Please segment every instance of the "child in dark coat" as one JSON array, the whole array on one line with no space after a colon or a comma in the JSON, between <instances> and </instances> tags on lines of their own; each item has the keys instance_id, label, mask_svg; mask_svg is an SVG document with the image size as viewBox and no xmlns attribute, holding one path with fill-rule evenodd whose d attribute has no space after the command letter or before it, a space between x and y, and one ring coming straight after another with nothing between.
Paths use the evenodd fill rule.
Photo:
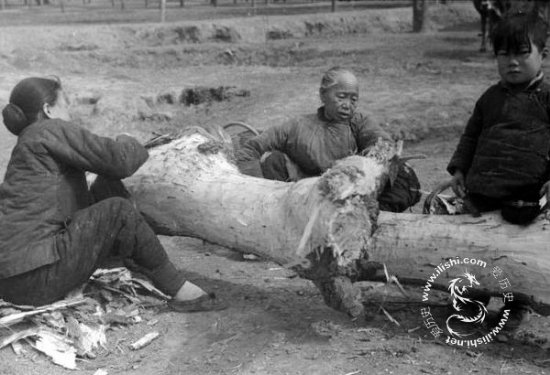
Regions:
<instances>
[{"instance_id":1,"label":"child in dark coat","mask_svg":"<svg viewBox=\"0 0 550 375\"><path fill-rule=\"evenodd\" d=\"M546 48L547 26L543 20L526 14L516 14L505 19L497 25L493 33L493 46L501 81L490 87L478 100L447 169L452 176L452 187L457 196L464 198L479 212L501 209L504 218L512 223L526 224L540 214L539 199L543 196L550 199L549 166L550 136L550 85L545 81L541 66L548 53Z\"/></svg>"},{"instance_id":2,"label":"child in dark coat","mask_svg":"<svg viewBox=\"0 0 550 375\"><path fill-rule=\"evenodd\" d=\"M540 214L542 207L538 204L541 197L550 199L550 86L544 79L542 64L548 53L546 48L547 26L545 21L533 14L519 13L508 16L497 25L492 34L493 47L501 80L486 91L477 102L447 169L452 176L452 187L456 195L464 199L471 212L480 212L500 209L504 219L514 224L527 224ZM512 312L505 327L514 330L526 316L527 305L518 300L506 303L506 308L511 308Z\"/></svg>"},{"instance_id":3,"label":"child in dark coat","mask_svg":"<svg viewBox=\"0 0 550 375\"><path fill-rule=\"evenodd\" d=\"M115 140L98 136L69 122L68 102L58 79L33 77L22 80L12 91L9 103L2 111L4 123L9 131L19 138L12 152L4 180L0 187L0 298L17 304L40 305L51 303L62 298L73 289L85 283L104 259L117 256L137 265L161 291L173 297L171 305L178 311L210 310L220 307L214 298L195 285L185 280L184 275L171 262L156 236L130 201L119 197L112 197L94 203L84 173L88 171L108 179L119 180L131 175L148 159L148 153L140 143L130 136L122 135Z\"/></svg>"}]
</instances>

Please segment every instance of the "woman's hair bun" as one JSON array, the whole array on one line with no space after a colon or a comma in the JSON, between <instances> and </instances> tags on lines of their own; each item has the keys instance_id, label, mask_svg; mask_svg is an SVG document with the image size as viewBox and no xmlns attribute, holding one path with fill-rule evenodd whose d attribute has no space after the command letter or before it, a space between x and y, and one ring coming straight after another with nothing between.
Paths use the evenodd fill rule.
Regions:
<instances>
[{"instance_id":1,"label":"woman's hair bun","mask_svg":"<svg viewBox=\"0 0 550 375\"><path fill-rule=\"evenodd\" d=\"M2 112L3 118L4 123L7 129L14 135L18 136L25 127L29 125L29 122L26 116L19 106L9 103L4 108Z\"/></svg>"}]
</instances>

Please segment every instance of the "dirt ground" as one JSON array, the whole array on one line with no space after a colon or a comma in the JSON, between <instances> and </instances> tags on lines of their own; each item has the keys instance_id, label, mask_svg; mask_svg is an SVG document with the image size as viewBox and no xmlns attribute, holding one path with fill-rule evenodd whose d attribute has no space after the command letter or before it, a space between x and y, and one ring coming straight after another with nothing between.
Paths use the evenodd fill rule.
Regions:
<instances>
[{"instance_id":1,"label":"dirt ground","mask_svg":"<svg viewBox=\"0 0 550 375\"><path fill-rule=\"evenodd\" d=\"M446 177L445 167L476 99L497 77L492 55L479 53L475 13L466 5L432 10L432 31L425 34L410 34L410 9L365 10L325 15L251 17L204 21L167 23L163 26L148 24L0 27L0 106L4 105L14 84L26 75L60 75L73 104L72 111L76 121L98 133L111 136L125 131L144 141L156 133L171 132L193 125L220 126L232 121L242 121L263 128L298 114L313 112L319 104L318 87L322 72L337 64L354 69L361 81L360 107L393 134L405 140L405 154L423 153L427 159L411 161L427 192ZM343 314L327 307L313 284L266 260L244 260L241 254L191 238L160 237L173 261L190 274L188 278L230 302L226 311L191 314L143 311L144 322L108 332L108 348L93 360L79 361L79 373L90 374L101 368L109 374L449 374L544 374L550 372L547 348L543 345L550 335L549 318L533 315L524 331L537 338L539 346L520 339L468 349L438 344L422 324L420 301L399 301L394 288L365 283L365 302L371 320L360 326ZM61 374L70 373L31 351L18 357L9 349L0 350L0 374ZM209 88L230 87L220 102L215 95L201 104L180 103L180 92L200 86ZM0 127L0 171L3 175L15 139ZM160 331L161 337L142 350L132 352L127 345L151 330ZM393 323L379 310L382 305L400 325ZM159 319L153 327L146 322Z\"/></svg>"}]
</instances>

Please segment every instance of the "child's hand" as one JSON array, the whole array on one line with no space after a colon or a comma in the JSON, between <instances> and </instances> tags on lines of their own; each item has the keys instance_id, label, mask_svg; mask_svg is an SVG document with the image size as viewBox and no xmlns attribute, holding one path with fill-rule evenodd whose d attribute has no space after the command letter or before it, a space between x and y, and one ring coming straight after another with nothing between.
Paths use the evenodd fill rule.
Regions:
<instances>
[{"instance_id":1,"label":"child's hand","mask_svg":"<svg viewBox=\"0 0 550 375\"><path fill-rule=\"evenodd\" d=\"M451 180L451 185L453 192L459 197L463 199L466 193L464 178L464 175L460 170L456 170Z\"/></svg>"}]
</instances>

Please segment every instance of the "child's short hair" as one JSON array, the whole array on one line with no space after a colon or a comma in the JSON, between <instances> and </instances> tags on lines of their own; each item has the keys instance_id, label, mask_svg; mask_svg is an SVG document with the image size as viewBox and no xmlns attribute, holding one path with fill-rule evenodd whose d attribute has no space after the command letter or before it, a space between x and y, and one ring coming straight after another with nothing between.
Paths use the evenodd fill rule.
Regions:
<instances>
[{"instance_id":1,"label":"child's short hair","mask_svg":"<svg viewBox=\"0 0 550 375\"><path fill-rule=\"evenodd\" d=\"M536 13L517 13L506 16L495 26L491 36L493 48L495 55L500 51L512 52L516 53L528 46L529 52L531 47L531 41L541 52L545 47L548 34L548 23Z\"/></svg>"}]
</instances>

